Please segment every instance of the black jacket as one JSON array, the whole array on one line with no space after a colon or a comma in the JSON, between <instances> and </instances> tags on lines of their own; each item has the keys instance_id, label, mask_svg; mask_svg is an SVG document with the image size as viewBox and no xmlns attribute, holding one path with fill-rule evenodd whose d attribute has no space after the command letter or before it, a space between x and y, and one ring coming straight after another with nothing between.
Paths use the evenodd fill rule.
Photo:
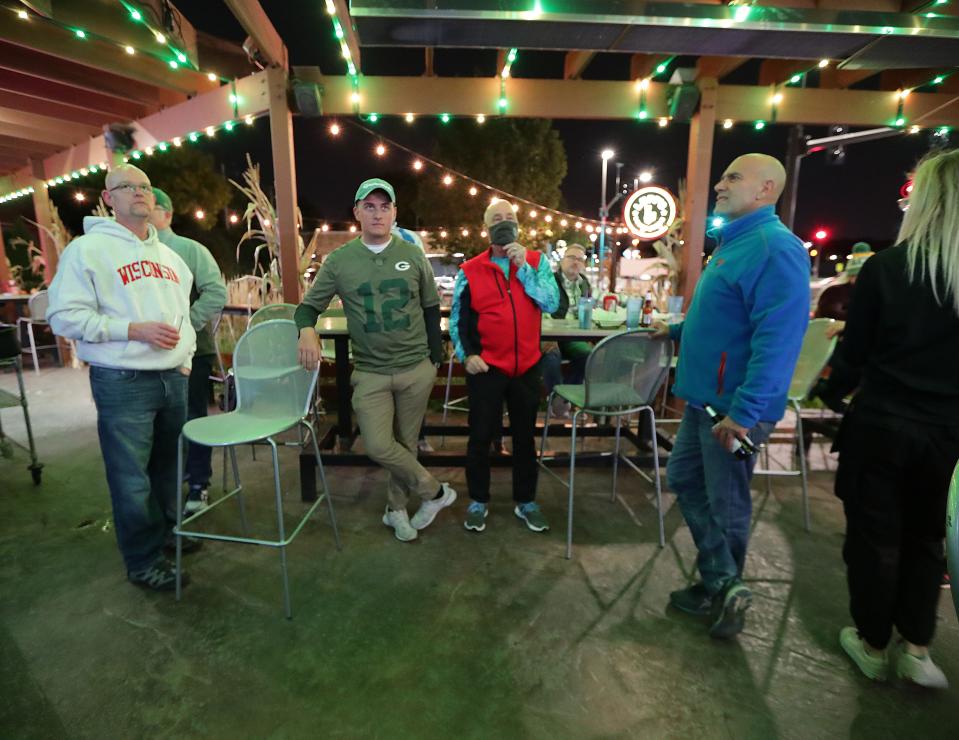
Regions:
<instances>
[{"instance_id":1,"label":"black jacket","mask_svg":"<svg viewBox=\"0 0 959 740\"><path fill-rule=\"evenodd\" d=\"M562 274L562 270L558 269L554 274L559 290L559 306L557 310L551 314L552 318L557 319L561 319L566 317L569 309L569 297L565 289ZM578 278L582 285L582 296L587 297L591 297L591 288L585 276L581 274Z\"/></svg>"},{"instance_id":2,"label":"black jacket","mask_svg":"<svg viewBox=\"0 0 959 740\"><path fill-rule=\"evenodd\" d=\"M959 425L959 317L942 287L938 292L943 305L936 303L929 278L909 282L906 244L900 244L878 253L865 263L859 275L842 341L836 350L844 363L862 372L861 388L854 401L856 410L873 417L902 417L925 423L952 426Z\"/></svg>"}]
</instances>

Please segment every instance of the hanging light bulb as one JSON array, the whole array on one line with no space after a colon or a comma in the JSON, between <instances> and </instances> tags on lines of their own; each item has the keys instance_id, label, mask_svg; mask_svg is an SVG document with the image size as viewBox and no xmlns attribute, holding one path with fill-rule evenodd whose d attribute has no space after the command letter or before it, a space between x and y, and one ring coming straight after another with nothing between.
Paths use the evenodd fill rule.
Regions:
<instances>
[{"instance_id":1,"label":"hanging light bulb","mask_svg":"<svg viewBox=\"0 0 959 740\"><path fill-rule=\"evenodd\" d=\"M423 167L423 164L421 160L418 159L413 162L412 166L415 171L421 171Z\"/></svg>"},{"instance_id":2,"label":"hanging light bulb","mask_svg":"<svg viewBox=\"0 0 959 740\"><path fill-rule=\"evenodd\" d=\"M377 145L375 149L375 153L379 156L384 156L386 152L386 148L382 143Z\"/></svg>"},{"instance_id":3,"label":"hanging light bulb","mask_svg":"<svg viewBox=\"0 0 959 740\"><path fill-rule=\"evenodd\" d=\"M197 209L194 214L195 218L198 220L203 220L205 217L205 212L201 209Z\"/></svg>"},{"instance_id":4,"label":"hanging light bulb","mask_svg":"<svg viewBox=\"0 0 959 740\"><path fill-rule=\"evenodd\" d=\"M163 34L159 32L155 32L154 36L157 43L161 44L165 44L166 42L166 38Z\"/></svg>"},{"instance_id":5,"label":"hanging light bulb","mask_svg":"<svg viewBox=\"0 0 959 740\"><path fill-rule=\"evenodd\" d=\"M452 176L448 174L444 176L442 181L445 186L449 186L452 184L453 180Z\"/></svg>"},{"instance_id":6,"label":"hanging light bulb","mask_svg":"<svg viewBox=\"0 0 959 740\"><path fill-rule=\"evenodd\" d=\"M413 123L415 119L415 117L413 113L407 113L405 116L405 121L408 123Z\"/></svg>"},{"instance_id":7,"label":"hanging light bulb","mask_svg":"<svg viewBox=\"0 0 959 740\"><path fill-rule=\"evenodd\" d=\"M471 186L468 191L470 196L476 196L478 192L477 188L475 186Z\"/></svg>"},{"instance_id":8,"label":"hanging light bulb","mask_svg":"<svg viewBox=\"0 0 959 740\"><path fill-rule=\"evenodd\" d=\"M336 137L340 134L341 130L340 126L336 123L332 123L329 127L329 132L332 136Z\"/></svg>"},{"instance_id":9,"label":"hanging light bulb","mask_svg":"<svg viewBox=\"0 0 959 740\"><path fill-rule=\"evenodd\" d=\"M125 46L124 47L124 51L129 55L133 55L135 54L135 50L133 46L127 45Z\"/></svg>"},{"instance_id":10,"label":"hanging light bulb","mask_svg":"<svg viewBox=\"0 0 959 740\"><path fill-rule=\"evenodd\" d=\"M238 223L239 219L238 215L234 213L233 213L229 215L229 223L234 224Z\"/></svg>"}]
</instances>

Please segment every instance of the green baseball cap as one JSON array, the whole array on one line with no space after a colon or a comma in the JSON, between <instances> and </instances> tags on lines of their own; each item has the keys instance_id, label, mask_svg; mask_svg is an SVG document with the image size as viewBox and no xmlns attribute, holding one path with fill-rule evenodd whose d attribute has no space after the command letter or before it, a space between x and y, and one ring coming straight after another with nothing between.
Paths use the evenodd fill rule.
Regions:
<instances>
[{"instance_id":1,"label":"green baseball cap","mask_svg":"<svg viewBox=\"0 0 959 740\"><path fill-rule=\"evenodd\" d=\"M157 187L153 187L153 191L157 207L169 212L173 211L172 201L167 193Z\"/></svg>"},{"instance_id":2,"label":"green baseball cap","mask_svg":"<svg viewBox=\"0 0 959 740\"><path fill-rule=\"evenodd\" d=\"M379 178L373 178L362 182L356 192L354 203L364 199L371 193L376 190L382 190L388 195L391 201L395 203L396 200L393 186L384 180Z\"/></svg>"}]
</instances>

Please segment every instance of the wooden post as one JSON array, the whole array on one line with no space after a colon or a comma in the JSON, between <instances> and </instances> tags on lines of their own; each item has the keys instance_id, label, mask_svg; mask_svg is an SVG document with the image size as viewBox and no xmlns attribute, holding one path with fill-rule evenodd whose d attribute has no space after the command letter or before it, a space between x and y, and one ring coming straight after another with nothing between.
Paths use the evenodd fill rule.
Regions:
<instances>
[{"instance_id":1,"label":"wooden post","mask_svg":"<svg viewBox=\"0 0 959 740\"><path fill-rule=\"evenodd\" d=\"M709 195L713 142L715 129L718 88L717 79L706 76L698 81L701 93L699 109L691 121L688 152L684 234L684 275L682 291L687 309L702 270L702 255L704 246Z\"/></svg>"},{"instance_id":2,"label":"wooden post","mask_svg":"<svg viewBox=\"0 0 959 740\"><path fill-rule=\"evenodd\" d=\"M278 224L277 233L280 245L280 267L284 301L296 305L300 300L300 289L298 232L296 220L297 198L292 116L288 103L287 90L288 72L282 68L271 67L267 71L270 105L269 109L275 192Z\"/></svg>"},{"instance_id":3,"label":"wooden post","mask_svg":"<svg viewBox=\"0 0 959 740\"><path fill-rule=\"evenodd\" d=\"M32 159L31 164L32 173L31 184L33 188L32 198L34 210L34 221L38 224L39 240L43 258L46 266L44 272L44 284L49 285L55 275L58 264L58 254L56 246L48 231L52 228L51 205L48 193L46 188L42 162Z\"/></svg>"},{"instance_id":4,"label":"wooden post","mask_svg":"<svg viewBox=\"0 0 959 740\"><path fill-rule=\"evenodd\" d=\"M5 249L5 244L2 231L2 223L0 223L0 293L5 293L9 290L10 282L12 277Z\"/></svg>"}]
</instances>

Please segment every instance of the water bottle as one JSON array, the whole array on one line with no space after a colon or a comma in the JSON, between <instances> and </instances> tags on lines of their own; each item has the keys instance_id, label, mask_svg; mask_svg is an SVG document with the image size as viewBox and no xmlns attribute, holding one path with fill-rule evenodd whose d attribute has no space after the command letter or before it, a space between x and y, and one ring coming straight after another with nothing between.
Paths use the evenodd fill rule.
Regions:
<instances>
[{"instance_id":1,"label":"water bottle","mask_svg":"<svg viewBox=\"0 0 959 740\"><path fill-rule=\"evenodd\" d=\"M626 310L626 323L627 329L635 329L639 327L642 310L642 301L637 297L631 297L627 299Z\"/></svg>"},{"instance_id":2,"label":"water bottle","mask_svg":"<svg viewBox=\"0 0 959 740\"><path fill-rule=\"evenodd\" d=\"M745 460L758 451L756 447L749 437L744 435L742 438L734 438L732 452L737 458ZM706 404L703 408L706 413L712 422L714 427L722 421L724 417L716 412L710 405Z\"/></svg>"},{"instance_id":3,"label":"water bottle","mask_svg":"<svg viewBox=\"0 0 959 740\"><path fill-rule=\"evenodd\" d=\"M581 297L578 306L578 311L579 329L592 329L592 316L593 298Z\"/></svg>"}]
</instances>

